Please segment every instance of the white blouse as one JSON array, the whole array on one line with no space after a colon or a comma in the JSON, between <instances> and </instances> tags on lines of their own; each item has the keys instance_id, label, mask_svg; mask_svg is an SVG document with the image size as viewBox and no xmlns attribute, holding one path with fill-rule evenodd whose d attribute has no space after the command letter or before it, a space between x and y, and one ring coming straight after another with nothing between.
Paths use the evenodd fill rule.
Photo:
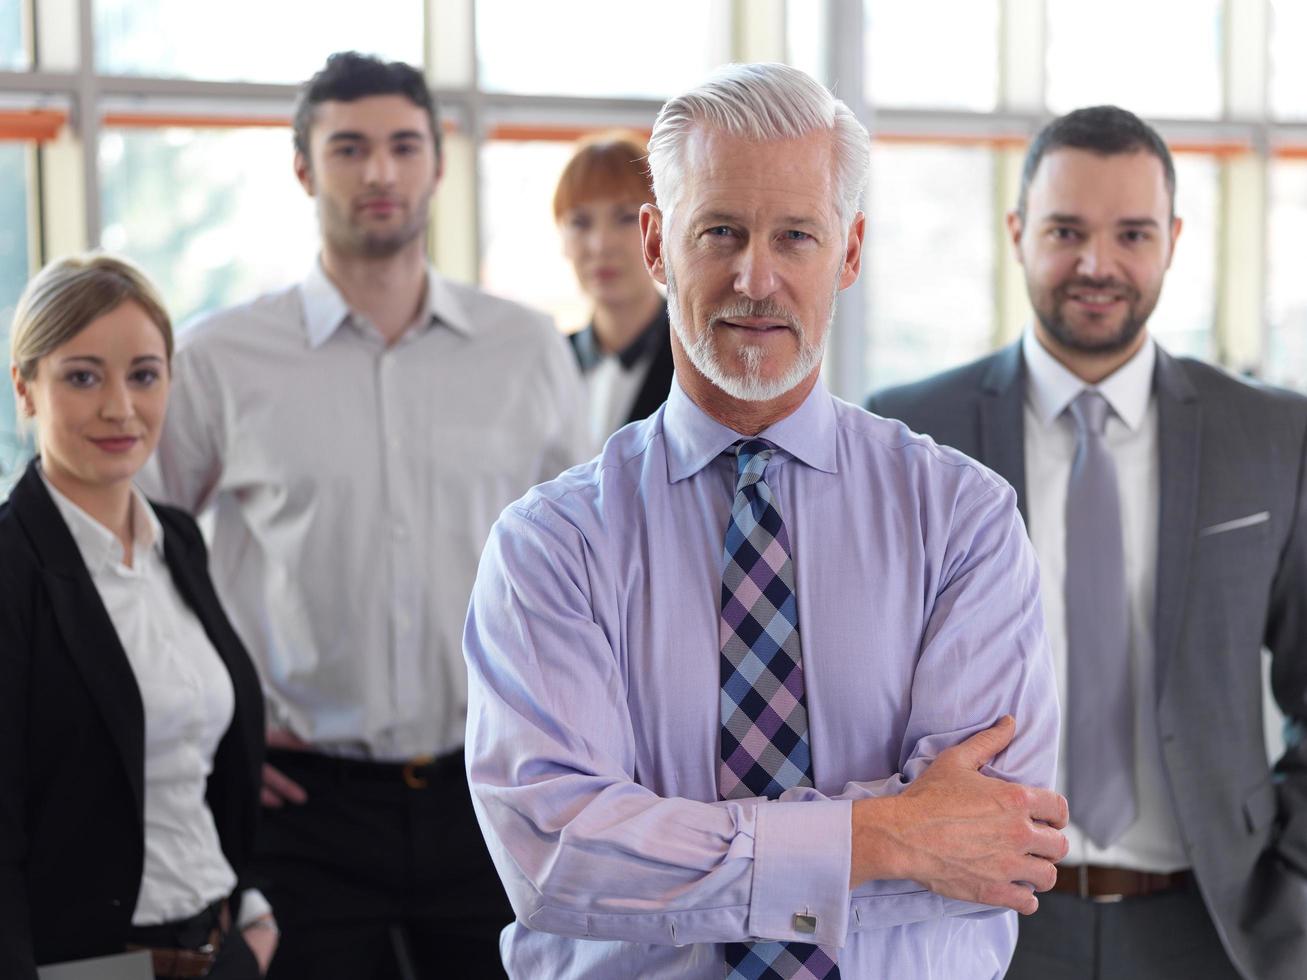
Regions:
<instances>
[{"instance_id":1,"label":"white blouse","mask_svg":"<svg viewBox=\"0 0 1307 980\"><path fill-rule=\"evenodd\" d=\"M232 892L238 879L223 853L214 819L204 797L216 750L234 715L234 689L229 674L197 617L178 592L163 556L162 526L139 490L132 491L133 546L131 568L125 563L123 546L114 534L53 487L41 473L46 486L70 530L129 661L141 693L145 719L144 816L145 869L131 923L148 926L190 917ZM267 902L252 890L242 904L242 925L268 910Z\"/></svg>"}]
</instances>

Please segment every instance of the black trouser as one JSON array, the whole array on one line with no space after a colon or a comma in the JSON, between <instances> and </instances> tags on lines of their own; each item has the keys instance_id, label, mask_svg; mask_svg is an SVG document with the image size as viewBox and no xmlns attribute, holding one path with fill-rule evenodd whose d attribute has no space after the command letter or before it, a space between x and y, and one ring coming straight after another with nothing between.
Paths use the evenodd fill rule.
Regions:
<instances>
[{"instance_id":1,"label":"black trouser","mask_svg":"<svg viewBox=\"0 0 1307 980\"><path fill-rule=\"evenodd\" d=\"M1039 896L1040 908L1034 915L1020 918L1016 951L1007 976L1010 980L1240 980L1224 950L1196 886L1116 902L1096 902L1069 894L1047 892Z\"/></svg>"},{"instance_id":2,"label":"black trouser","mask_svg":"<svg viewBox=\"0 0 1307 980\"><path fill-rule=\"evenodd\" d=\"M305 788L308 803L265 809L253 863L254 879L264 886L281 930L280 944L268 976L274 980L390 980L412 976L421 978L504 976L498 949L499 933L514 918L472 811L461 750L416 771L396 765L337 760L316 754L272 750L268 761Z\"/></svg>"},{"instance_id":3,"label":"black trouser","mask_svg":"<svg viewBox=\"0 0 1307 980\"><path fill-rule=\"evenodd\" d=\"M213 930L219 921L219 903L187 920L142 927L134 927L129 934L128 941L131 945L165 949L174 948L197 949L210 942ZM223 937L214 964L205 976L207 980L259 980L260 975L256 958L245 942L240 932L233 925Z\"/></svg>"}]
</instances>

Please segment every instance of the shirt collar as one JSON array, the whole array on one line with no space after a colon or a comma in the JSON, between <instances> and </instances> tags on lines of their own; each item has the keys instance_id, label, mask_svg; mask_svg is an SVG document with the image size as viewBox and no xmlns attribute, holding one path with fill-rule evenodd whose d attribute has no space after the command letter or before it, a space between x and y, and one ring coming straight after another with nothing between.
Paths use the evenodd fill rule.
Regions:
<instances>
[{"instance_id":1,"label":"shirt collar","mask_svg":"<svg viewBox=\"0 0 1307 980\"><path fill-rule=\"evenodd\" d=\"M712 418L689 398L674 375L663 417L663 432L666 440L669 482L675 483L694 475L705 467L737 441L747 437L729 428ZM833 397L819 379L798 409L758 434L755 438L765 439L790 456L826 473L837 473L837 422Z\"/></svg>"},{"instance_id":2,"label":"shirt collar","mask_svg":"<svg viewBox=\"0 0 1307 980\"><path fill-rule=\"evenodd\" d=\"M667 305L664 301L657 313L632 341L616 355L623 369L629 371L644 357L656 349L659 340L665 337L670 328ZM599 346L592 321L587 327L578 333L575 339L575 347L582 372L589 372L606 356Z\"/></svg>"},{"instance_id":3,"label":"shirt collar","mask_svg":"<svg viewBox=\"0 0 1307 980\"><path fill-rule=\"evenodd\" d=\"M102 569L125 564L122 544L116 535L53 486L38 465L38 470L46 488L61 514L88 569L93 573ZM131 497L134 557L143 555L152 549L162 558L162 528L156 516L141 492L133 485Z\"/></svg>"},{"instance_id":4,"label":"shirt collar","mask_svg":"<svg viewBox=\"0 0 1307 980\"><path fill-rule=\"evenodd\" d=\"M1022 339L1022 351L1028 378L1028 398L1040 423L1046 426L1053 422L1081 392L1087 389L1097 390L1127 427L1135 431L1143 423L1152 394L1154 369L1156 361L1156 342L1149 335L1135 354L1112 374L1096 385L1088 385L1057 360L1035 337L1033 329L1026 329Z\"/></svg>"},{"instance_id":5,"label":"shirt collar","mask_svg":"<svg viewBox=\"0 0 1307 980\"><path fill-rule=\"evenodd\" d=\"M341 292L326 274L319 256L300 286L305 329L310 347L317 348L333 335L342 324L349 322L352 312ZM474 334L474 327L464 307L448 283L429 266L422 307L416 320L420 329L427 329L438 321L465 335Z\"/></svg>"}]
</instances>

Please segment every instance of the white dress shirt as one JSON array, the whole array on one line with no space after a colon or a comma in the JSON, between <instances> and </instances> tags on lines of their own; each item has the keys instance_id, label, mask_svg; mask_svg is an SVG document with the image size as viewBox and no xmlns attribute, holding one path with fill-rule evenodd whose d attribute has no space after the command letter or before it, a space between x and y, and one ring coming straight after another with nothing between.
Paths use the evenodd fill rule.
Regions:
<instances>
[{"instance_id":1,"label":"white dress shirt","mask_svg":"<svg viewBox=\"0 0 1307 980\"><path fill-rule=\"evenodd\" d=\"M317 262L304 282L207 317L182 335L175 360L172 400L148 491L196 513L215 504L211 573L227 611L260 670L272 719L327 753L389 761L461 747L466 709L466 673L461 651L462 628L483 542L500 511L534 484L553 477L586 454L583 386L565 340L543 315L429 273L423 307L413 325L390 347L372 325L352 310Z\"/></svg>"},{"instance_id":2,"label":"white dress shirt","mask_svg":"<svg viewBox=\"0 0 1307 980\"><path fill-rule=\"evenodd\" d=\"M594 365L584 376L589 408L589 427L592 449L599 451L610 435L625 424L652 364L652 357L644 357L628 368L617 354L607 353L600 356Z\"/></svg>"},{"instance_id":3,"label":"white dress shirt","mask_svg":"<svg viewBox=\"0 0 1307 980\"><path fill-rule=\"evenodd\" d=\"M1060 698L1067 704L1067 638L1064 594L1066 498L1076 441L1074 421L1064 411L1085 388L1095 388L1110 405L1104 439L1116 465L1122 521L1135 711L1135 764L1138 819L1105 850L1095 846L1073 821L1066 832L1071 847L1064 863L1107 865L1163 873L1189 867L1169 796L1157 734L1154 637L1153 633L1158 534L1159 482L1157 411L1153 390L1156 343L1149 337L1132 359L1096 386L1087 385L1053 357L1028 329L1022 341L1027 380L1024 419L1025 475L1029 532L1041 566L1041 594ZM1062 743L1058 790L1066 794L1066 743Z\"/></svg>"},{"instance_id":4,"label":"white dress shirt","mask_svg":"<svg viewBox=\"0 0 1307 980\"><path fill-rule=\"evenodd\" d=\"M71 533L134 673L144 707L144 869L132 923L141 927L188 918L232 892L238 880L223 854L214 819L204 797L215 753L234 716L234 691L230 676L197 617L178 592L163 557L162 527L144 497L134 488L132 498L133 549L129 568L120 539L45 480L46 486ZM263 897L250 890L242 904L242 923L269 910Z\"/></svg>"}]
</instances>

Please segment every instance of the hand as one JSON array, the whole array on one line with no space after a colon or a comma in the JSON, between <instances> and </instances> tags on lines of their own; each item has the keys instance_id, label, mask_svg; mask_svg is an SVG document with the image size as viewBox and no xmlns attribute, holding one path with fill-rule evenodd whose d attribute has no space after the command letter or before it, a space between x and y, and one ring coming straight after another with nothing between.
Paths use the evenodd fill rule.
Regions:
<instances>
[{"instance_id":1,"label":"hand","mask_svg":"<svg viewBox=\"0 0 1307 980\"><path fill-rule=\"evenodd\" d=\"M242 938L253 954L257 962L260 976L265 976L278 945L279 933L270 915L254 921L242 931Z\"/></svg>"},{"instance_id":2,"label":"hand","mask_svg":"<svg viewBox=\"0 0 1307 980\"><path fill-rule=\"evenodd\" d=\"M995 725L942 752L899 796L856 801L853 805L853 847L852 886L873 879L912 879L943 896L1034 913L1040 904L1027 885L1046 891L1057 881L1055 863L1066 855L1068 843L1059 830L1068 824L1066 799L1049 790L1027 787L982 775L978 770L1008 746L1015 732L1015 720L1007 715Z\"/></svg>"},{"instance_id":3,"label":"hand","mask_svg":"<svg viewBox=\"0 0 1307 980\"><path fill-rule=\"evenodd\" d=\"M300 804L307 802L307 793L300 785L269 764L265 763L262 770L262 785L260 793L260 801L264 807L279 808L287 803ZM308 750L312 747L286 728L268 727L266 737L268 747L301 751Z\"/></svg>"}]
</instances>

